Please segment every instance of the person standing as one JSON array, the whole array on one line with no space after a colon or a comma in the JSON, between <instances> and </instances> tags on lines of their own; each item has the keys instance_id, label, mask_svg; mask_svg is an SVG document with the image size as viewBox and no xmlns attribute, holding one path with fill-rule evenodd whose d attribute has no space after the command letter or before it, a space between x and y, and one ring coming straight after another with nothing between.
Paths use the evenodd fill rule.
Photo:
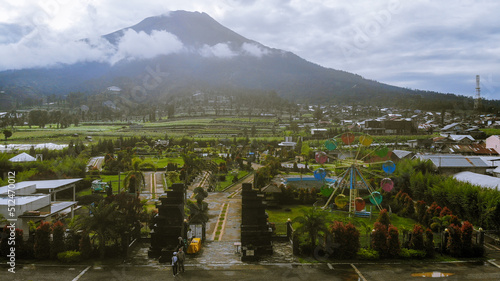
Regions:
<instances>
[{"instance_id":1,"label":"person standing","mask_svg":"<svg viewBox=\"0 0 500 281\"><path fill-rule=\"evenodd\" d=\"M183 248L184 250L185 245L184 241L182 237L178 237L178 244L177 248Z\"/></svg>"},{"instance_id":2,"label":"person standing","mask_svg":"<svg viewBox=\"0 0 500 281\"><path fill-rule=\"evenodd\" d=\"M177 252L174 252L172 258L172 266L173 276L175 277L177 274L178 265L178 261Z\"/></svg>"},{"instance_id":3,"label":"person standing","mask_svg":"<svg viewBox=\"0 0 500 281\"><path fill-rule=\"evenodd\" d=\"M179 272L183 272L185 271L184 269L185 253L183 250L183 248L179 248L179 251L177 255L178 261L178 268Z\"/></svg>"},{"instance_id":4,"label":"person standing","mask_svg":"<svg viewBox=\"0 0 500 281\"><path fill-rule=\"evenodd\" d=\"M191 243L193 236L193 234L191 228L189 228L187 232L187 244L189 245Z\"/></svg>"}]
</instances>

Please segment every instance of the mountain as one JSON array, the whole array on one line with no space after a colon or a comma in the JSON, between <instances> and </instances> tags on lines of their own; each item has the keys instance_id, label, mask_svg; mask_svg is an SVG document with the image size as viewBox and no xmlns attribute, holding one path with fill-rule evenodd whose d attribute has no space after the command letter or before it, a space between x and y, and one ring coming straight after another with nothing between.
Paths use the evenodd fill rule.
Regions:
<instances>
[{"instance_id":1,"label":"mountain","mask_svg":"<svg viewBox=\"0 0 500 281\"><path fill-rule=\"evenodd\" d=\"M323 67L305 60L290 52L268 47L240 35L223 26L205 13L180 11L175 11L165 15L147 18L135 25L103 36L98 41L85 39L80 42L95 50L104 50L101 60L80 62L72 64L62 64L55 67L4 71L0 73L0 90L22 96L31 96L52 94L63 95L73 92L100 93L110 86L117 86L125 91L146 96L150 99L184 92L192 93L198 90L213 89L247 89L277 92L280 97L293 101L315 104L327 102L350 103L382 103L388 105L398 102L410 103L413 98L420 100L420 95L428 93L414 91L365 79L355 74Z\"/></svg>"}]
</instances>

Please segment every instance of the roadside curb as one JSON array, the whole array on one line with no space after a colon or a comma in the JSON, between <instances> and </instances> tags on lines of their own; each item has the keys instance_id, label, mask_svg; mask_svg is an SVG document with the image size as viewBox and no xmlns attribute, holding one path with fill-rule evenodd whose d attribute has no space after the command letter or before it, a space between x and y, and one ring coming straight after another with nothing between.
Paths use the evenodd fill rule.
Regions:
<instances>
[{"instance_id":1,"label":"roadside curb","mask_svg":"<svg viewBox=\"0 0 500 281\"><path fill-rule=\"evenodd\" d=\"M221 262L193 263L184 265L187 267L214 266L215 267L236 267L243 266L241 267L254 266L285 266L296 267L305 266L309 267L322 266L328 266L329 263L331 266L340 265L349 265L353 264L358 265L374 265L378 264L383 265L387 265L410 264L406 262L332 262L310 263L279 263L257 262L252 263L250 262L243 262L239 261L234 263ZM112 266L121 267L169 267L168 263L164 264L129 264L125 263L115 264L56 264L18 263L18 265L25 266L54 267L63 267L67 268L80 267L108 267ZM421 264L445 264L468 263L473 263L482 262L491 264L491 260L471 260L469 261L446 261L424 262L418 262ZM7 267L7 265L1 264L0 268Z\"/></svg>"}]
</instances>

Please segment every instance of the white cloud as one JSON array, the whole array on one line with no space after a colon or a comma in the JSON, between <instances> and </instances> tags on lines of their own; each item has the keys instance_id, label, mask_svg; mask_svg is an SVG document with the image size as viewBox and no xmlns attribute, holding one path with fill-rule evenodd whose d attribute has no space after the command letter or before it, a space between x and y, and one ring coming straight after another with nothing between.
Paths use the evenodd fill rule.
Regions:
<instances>
[{"instance_id":1,"label":"white cloud","mask_svg":"<svg viewBox=\"0 0 500 281\"><path fill-rule=\"evenodd\" d=\"M89 48L76 42L80 39L109 33L135 24L145 18L175 10L199 11L207 13L223 25L248 38L267 46L293 52L306 59L324 66L356 73L367 78L406 87L464 94L470 94L476 74L486 77L491 77L489 91L491 98L500 98L500 55L498 48L500 17L500 2L493 0L462 0L458 1L446 0L439 1L419 0L412 1L396 0L374 1L370 0L348 1L326 0L222 0L210 1L152 0L145 2L141 0L76 0L72 1L52 0L31 0L1 1L0 23L26 26L27 30L38 29L44 30L42 38L34 39L23 32L24 40L14 34L5 33L0 44L0 69L15 68L92 59L109 59L118 50L110 50L104 45L97 48ZM206 56L230 58L239 54L260 55L255 46L244 46L240 49L232 49L226 44L205 46L201 52ZM136 58L143 55L138 53L139 47L129 44L121 49L123 57ZM67 51L72 48L78 49L75 54ZM150 55L163 50L151 50ZM43 48L54 48L53 52Z\"/></svg>"},{"instance_id":2,"label":"white cloud","mask_svg":"<svg viewBox=\"0 0 500 281\"><path fill-rule=\"evenodd\" d=\"M133 60L134 59L149 59L161 55L166 55L178 52L183 49L183 44L176 36L168 32L153 30L149 35L142 31L138 32L131 29L127 29L121 38L118 43L117 51L111 58L110 62L114 63L123 59Z\"/></svg>"},{"instance_id":3,"label":"white cloud","mask_svg":"<svg viewBox=\"0 0 500 281\"><path fill-rule=\"evenodd\" d=\"M258 45L252 43L248 43L244 42L241 48L244 54L248 54L252 56L259 57L259 58L263 56L264 55L268 55L269 53L270 52L266 49L265 49Z\"/></svg>"},{"instance_id":4,"label":"white cloud","mask_svg":"<svg viewBox=\"0 0 500 281\"><path fill-rule=\"evenodd\" d=\"M208 57L227 58L231 58L239 54L235 53L237 52L233 52L227 43L219 43L213 46L205 45L199 50L200 55L204 57Z\"/></svg>"},{"instance_id":5,"label":"white cloud","mask_svg":"<svg viewBox=\"0 0 500 281\"><path fill-rule=\"evenodd\" d=\"M116 47L101 37L92 38L87 41L80 40L75 41L65 38L52 36L37 29L16 43L0 44L0 54L2 54L2 60L0 60L0 70L45 67L50 67L62 64L72 64L80 62L104 62L113 64L123 59L131 60L138 59L148 59L156 56L169 54L183 50L183 44L173 35L165 31L154 31L149 35L143 32L138 33L130 29L126 31Z\"/></svg>"},{"instance_id":6,"label":"white cloud","mask_svg":"<svg viewBox=\"0 0 500 281\"><path fill-rule=\"evenodd\" d=\"M101 48L93 48L83 41L72 41L58 40L62 38L56 38L39 30L35 30L21 40L15 43L4 44L0 45L0 54L2 54L2 58L0 61L0 70L11 69L17 69L37 67L55 66L59 64L71 64L86 61L102 61L105 59L106 49Z\"/></svg>"}]
</instances>

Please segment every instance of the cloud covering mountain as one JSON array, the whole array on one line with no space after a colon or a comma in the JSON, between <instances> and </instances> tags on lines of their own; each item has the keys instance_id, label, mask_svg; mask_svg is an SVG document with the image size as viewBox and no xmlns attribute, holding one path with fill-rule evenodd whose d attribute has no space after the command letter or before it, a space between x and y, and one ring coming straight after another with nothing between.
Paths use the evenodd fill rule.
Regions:
<instances>
[{"instance_id":1,"label":"cloud covering mountain","mask_svg":"<svg viewBox=\"0 0 500 281\"><path fill-rule=\"evenodd\" d=\"M32 40L23 40L24 46L18 45L0 49L1 58L9 57L8 62L0 63L0 69L12 68L18 69L26 65L53 65L62 60L57 54L62 54L66 61L78 61L101 58L109 59L110 54L95 53L95 50L82 50L80 55L60 53L73 47L67 43L84 38L92 38L136 23L148 16L175 10L204 11L218 21L236 32L270 47L292 52L307 60L329 68L344 70L386 83L411 88L470 95L474 93L476 73L481 75L482 93L485 98L499 98L500 88L500 52L498 48L500 19L500 2L493 0L445 0L439 1L417 0L413 1L387 0L378 1L364 0L355 1L317 0L290 1L276 0L220 0L212 1L150 0L146 2L138 0L102 0L46 1L30 0L26 1L3 1L0 6L0 45L11 44L31 36ZM43 50L35 50L34 44L41 48L52 46L45 41L51 39L50 43L69 47ZM12 51L12 47L29 51L47 58L34 57L29 54Z\"/></svg>"}]
</instances>

